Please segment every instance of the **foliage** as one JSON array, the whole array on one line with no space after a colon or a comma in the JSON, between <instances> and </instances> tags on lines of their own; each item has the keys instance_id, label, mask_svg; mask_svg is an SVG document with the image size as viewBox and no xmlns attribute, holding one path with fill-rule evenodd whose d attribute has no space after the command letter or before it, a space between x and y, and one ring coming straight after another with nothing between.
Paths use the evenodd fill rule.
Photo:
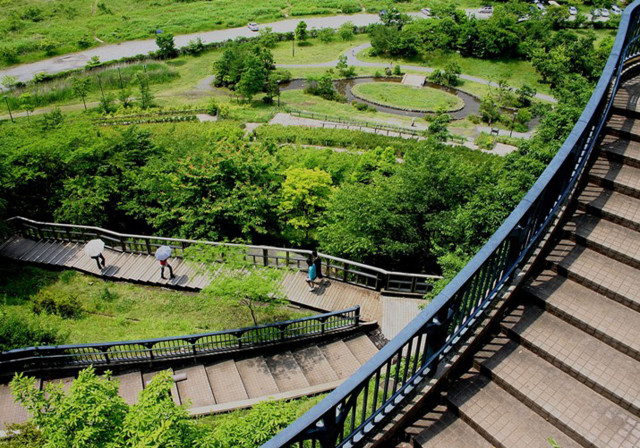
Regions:
<instances>
[{"instance_id":1,"label":"foliage","mask_svg":"<svg viewBox=\"0 0 640 448\"><path fill-rule=\"evenodd\" d=\"M376 175L380 175L386 177L390 176L395 170L397 166L397 162L394 149L390 147L383 148L378 146L374 149L364 153L359 158L351 177L352 182L370 183Z\"/></svg>"},{"instance_id":2,"label":"foliage","mask_svg":"<svg viewBox=\"0 0 640 448\"><path fill-rule=\"evenodd\" d=\"M33 316L10 312L6 309L0 309L0 351L3 351L30 346L49 345L54 345L64 343L67 336L57 325L44 317Z\"/></svg>"},{"instance_id":3,"label":"foliage","mask_svg":"<svg viewBox=\"0 0 640 448\"><path fill-rule=\"evenodd\" d=\"M78 317L83 313L78 298L72 295L61 296L48 291L40 291L32 298L32 309L35 314L49 313L58 315L64 318L74 318Z\"/></svg>"},{"instance_id":4,"label":"foliage","mask_svg":"<svg viewBox=\"0 0 640 448\"><path fill-rule=\"evenodd\" d=\"M309 75L306 80L305 93L316 95L328 100L343 101L344 99L337 91L333 83L333 79L330 73L326 72L319 76L313 75Z\"/></svg>"},{"instance_id":5,"label":"foliage","mask_svg":"<svg viewBox=\"0 0 640 448\"><path fill-rule=\"evenodd\" d=\"M149 84L149 79L147 75L138 73L136 74L138 83L139 91L139 96L141 103L141 108L146 109L152 107L154 104L154 97L150 89Z\"/></svg>"},{"instance_id":6,"label":"foliage","mask_svg":"<svg viewBox=\"0 0 640 448\"><path fill-rule=\"evenodd\" d=\"M448 114L443 112L439 112L430 122L429 126L427 130L427 135L434 139L438 141L445 142L449 138L450 134L448 128L448 126L451 121L451 116Z\"/></svg>"},{"instance_id":7,"label":"foliage","mask_svg":"<svg viewBox=\"0 0 640 448\"><path fill-rule=\"evenodd\" d=\"M295 29L295 35L296 39L300 42L306 41L308 36L307 26L306 22L302 21L299 21Z\"/></svg>"},{"instance_id":8,"label":"foliage","mask_svg":"<svg viewBox=\"0 0 640 448\"><path fill-rule=\"evenodd\" d=\"M335 38L336 32L333 28L323 28L319 30L318 31L318 38L321 42L326 43L332 42Z\"/></svg>"},{"instance_id":9,"label":"foliage","mask_svg":"<svg viewBox=\"0 0 640 448\"><path fill-rule=\"evenodd\" d=\"M347 57L344 55L340 55L338 59L338 64L337 62L336 68L341 76L347 78L352 78L356 76L355 67L348 65L347 61Z\"/></svg>"},{"instance_id":10,"label":"foliage","mask_svg":"<svg viewBox=\"0 0 640 448\"><path fill-rule=\"evenodd\" d=\"M212 280L203 290L203 294L225 302L231 306L246 307L250 313L254 326L259 324L256 312L256 308L272 309L278 305L285 303L282 282L282 271L275 268L269 268L257 266L247 259L245 249L241 247L227 246L211 246L199 245L190 247L186 252L186 258L195 266L204 264L204 269L211 276Z\"/></svg>"},{"instance_id":11,"label":"foliage","mask_svg":"<svg viewBox=\"0 0 640 448\"><path fill-rule=\"evenodd\" d=\"M92 367L80 372L77 379L72 383L68 393L64 392L61 384L53 382L46 385L44 390L40 390L35 387L36 379L27 377L20 373L15 376L10 385L14 395L29 412L33 423L38 426L45 441L44 448L70 448L80 446L105 447L116 447L120 445L116 442L121 436L120 431L127 412L127 405L118 394L118 381L112 381L109 375L103 378L96 375Z\"/></svg>"},{"instance_id":12,"label":"foliage","mask_svg":"<svg viewBox=\"0 0 640 448\"><path fill-rule=\"evenodd\" d=\"M309 231L320 221L331 191L332 180L329 174L319 169L291 168L285 172L285 179L282 185L282 199L279 204L279 212L286 219L286 223L296 229L302 229L305 233L305 239L309 239Z\"/></svg>"},{"instance_id":13,"label":"foliage","mask_svg":"<svg viewBox=\"0 0 640 448\"><path fill-rule=\"evenodd\" d=\"M357 84L352 88L352 92L355 96L374 103L409 110L423 111L452 110L460 108L463 104L462 100L458 97L438 89L427 87L414 87L395 82L371 82Z\"/></svg>"},{"instance_id":14,"label":"foliage","mask_svg":"<svg viewBox=\"0 0 640 448\"><path fill-rule=\"evenodd\" d=\"M445 66L444 71L437 69L429 76L429 80L435 83L447 86L454 87L460 83L459 78L461 71L460 66L454 61L450 62Z\"/></svg>"},{"instance_id":15,"label":"foliage","mask_svg":"<svg viewBox=\"0 0 640 448\"><path fill-rule=\"evenodd\" d=\"M216 141L209 141L182 154L177 154L165 160L157 160L129 176L133 183L127 191L123 207L131 216L142 217L161 233L195 239L200 238L216 240L223 238L248 237L254 233L264 233L272 218L273 194L276 187L274 169L273 146L266 144L252 145L233 137Z\"/></svg>"},{"instance_id":16,"label":"foliage","mask_svg":"<svg viewBox=\"0 0 640 448\"><path fill-rule=\"evenodd\" d=\"M212 445L216 448L234 447L241 448L252 448L262 445L295 420L299 413L293 402L289 403L284 401L265 401L256 405L245 417L240 419L233 414L229 415L216 426L210 438L216 442Z\"/></svg>"},{"instance_id":17,"label":"foliage","mask_svg":"<svg viewBox=\"0 0 640 448\"><path fill-rule=\"evenodd\" d=\"M354 30L355 27L353 23L349 21L344 23L338 28L337 33L341 40L345 41L349 41L353 40L355 35Z\"/></svg>"}]
</instances>

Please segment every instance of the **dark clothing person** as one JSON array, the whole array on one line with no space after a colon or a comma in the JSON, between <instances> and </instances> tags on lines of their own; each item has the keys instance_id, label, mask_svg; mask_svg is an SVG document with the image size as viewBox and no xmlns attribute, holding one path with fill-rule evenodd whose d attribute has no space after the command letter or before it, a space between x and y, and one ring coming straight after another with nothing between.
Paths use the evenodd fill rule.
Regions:
<instances>
[{"instance_id":1,"label":"dark clothing person","mask_svg":"<svg viewBox=\"0 0 640 448\"><path fill-rule=\"evenodd\" d=\"M105 268L106 264L104 256L101 254L96 255L98 256L90 257L96 261L98 269L100 269L100 270Z\"/></svg>"},{"instance_id":2,"label":"dark clothing person","mask_svg":"<svg viewBox=\"0 0 640 448\"><path fill-rule=\"evenodd\" d=\"M321 281L324 277L322 273L322 262L320 258L317 253L317 251L313 250L312 253L313 264L314 264L316 272L316 277Z\"/></svg>"},{"instance_id":3,"label":"dark clothing person","mask_svg":"<svg viewBox=\"0 0 640 448\"><path fill-rule=\"evenodd\" d=\"M167 267L169 271L170 277L170 279L173 279L175 277L173 273L172 267L168 264L166 260L160 260L159 262L161 266L161 277L162 279L166 279L165 274L164 276L165 267Z\"/></svg>"}]
</instances>

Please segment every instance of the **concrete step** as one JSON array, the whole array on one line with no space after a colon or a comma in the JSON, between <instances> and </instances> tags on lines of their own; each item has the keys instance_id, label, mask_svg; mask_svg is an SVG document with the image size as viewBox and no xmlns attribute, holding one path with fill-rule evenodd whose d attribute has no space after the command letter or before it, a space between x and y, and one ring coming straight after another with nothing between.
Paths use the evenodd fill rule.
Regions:
<instances>
[{"instance_id":1,"label":"concrete step","mask_svg":"<svg viewBox=\"0 0 640 448\"><path fill-rule=\"evenodd\" d=\"M541 306L546 310L620 351L640 361L640 313L635 312L623 305L551 271L544 271L525 286L524 291Z\"/></svg>"},{"instance_id":2,"label":"concrete step","mask_svg":"<svg viewBox=\"0 0 640 448\"><path fill-rule=\"evenodd\" d=\"M10 425L16 423L22 423L29 420L30 416L26 409L14 399L8 384L0 384L0 430L4 430ZM34 386L40 390L41 384L39 378Z\"/></svg>"},{"instance_id":3,"label":"concrete step","mask_svg":"<svg viewBox=\"0 0 640 448\"><path fill-rule=\"evenodd\" d=\"M595 161L593 166L589 171L589 179L595 184L636 198L640 198L640 169L617 162L608 160L607 158L601 157Z\"/></svg>"},{"instance_id":4,"label":"concrete step","mask_svg":"<svg viewBox=\"0 0 640 448\"><path fill-rule=\"evenodd\" d=\"M638 102L640 96L636 87L628 88L621 86L616 93L613 104L614 113L633 119L640 118L640 106Z\"/></svg>"},{"instance_id":5,"label":"concrete step","mask_svg":"<svg viewBox=\"0 0 640 448\"><path fill-rule=\"evenodd\" d=\"M342 341L337 341L324 345L320 346L320 348L328 362L336 373L339 379L345 379L352 375L362 365L349 349L347 345Z\"/></svg>"},{"instance_id":6,"label":"concrete step","mask_svg":"<svg viewBox=\"0 0 640 448\"><path fill-rule=\"evenodd\" d=\"M292 354L303 372L307 380L311 386L338 381L338 376L329 363L323 352L319 347L315 345L298 350L293 351Z\"/></svg>"},{"instance_id":7,"label":"concrete step","mask_svg":"<svg viewBox=\"0 0 640 448\"><path fill-rule=\"evenodd\" d=\"M632 358L616 350L603 342L532 304L528 303L520 305L502 320L501 325L510 337L534 353L590 387L597 392L640 417L640 384L630 378L640 378L640 363Z\"/></svg>"},{"instance_id":8,"label":"concrete step","mask_svg":"<svg viewBox=\"0 0 640 448\"><path fill-rule=\"evenodd\" d=\"M585 213L581 211L576 211L570 220L565 226L570 238L579 244L637 269L640 268L640 232L635 231L628 228L603 219Z\"/></svg>"},{"instance_id":9,"label":"concrete step","mask_svg":"<svg viewBox=\"0 0 640 448\"><path fill-rule=\"evenodd\" d=\"M119 395L130 405L135 404L137 401L139 392L144 388L141 371L136 371L123 374L113 377L119 381Z\"/></svg>"},{"instance_id":10,"label":"concrete step","mask_svg":"<svg viewBox=\"0 0 640 448\"><path fill-rule=\"evenodd\" d=\"M213 392L210 385L207 373L203 364L190 367L174 371L177 377L185 375L186 379L178 381L176 383L181 400L183 404L190 403L190 407L201 407L216 404Z\"/></svg>"},{"instance_id":11,"label":"concrete step","mask_svg":"<svg viewBox=\"0 0 640 448\"><path fill-rule=\"evenodd\" d=\"M584 210L593 215L603 217L611 221L640 232L640 200L627 195L612 191L593 184L588 184L578 198L578 206L580 210Z\"/></svg>"},{"instance_id":12,"label":"concrete step","mask_svg":"<svg viewBox=\"0 0 640 448\"><path fill-rule=\"evenodd\" d=\"M634 415L602 396L586 385L578 381L522 346L504 336L496 336L491 342L485 345L475 358L476 365L484 372L490 375L493 381L523 403L584 446L610 447L635 446L640 442L640 420ZM565 444L555 439L561 446Z\"/></svg>"},{"instance_id":13,"label":"concrete step","mask_svg":"<svg viewBox=\"0 0 640 448\"><path fill-rule=\"evenodd\" d=\"M236 361L236 366L241 378L246 391L249 398L266 397L275 394L279 392L276 382L263 357L257 357Z\"/></svg>"},{"instance_id":14,"label":"concrete step","mask_svg":"<svg viewBox=\"0 0 640 448\"><path fill-rule=\"evenodd\" d=\"M551 436L562 448L580 447L579 443L557 428L487 377L472 369L455 383L449 391L448 400L450 405L466 423L494 446L511 448L528 447L548 447L548 440Z\"/></svg>"},{"instance_id":15,"label":"concrete step","mask_svg":"<svg viewBox=\"0 0 640 448\"><path fill-rule=\"evenodd\" d=\"M628 116L618 113L614 113L607 122L606 129L607 133L613 134L625 138L637 141L640 141L640 121L637 121L634 117Z\"/></svg>"},{"instance_id":16,"label":"concrete step","mask_svg":"<svg viewBox=\"0 0 640 448\"><path fill-rule=\"evenodd\" d=\"M636 168L640 168L640 142L619 138L613 135L605 135L600 145L602 156L607 158L610 160L619 162Z\"/></svg>"},{"instance_id":17,"label":"concrete step","mask_svg":"<svg viewBox=\"0 0 640 448\"><path fill-rule=\"evenodd\" d=\"M265 357L265 361L275 381L280 392L285 392L309 387L311 385L306 378L303 371L290 351L285 352Z\"/></svg>"},{"instance_id":18,"label":"concrete step","mask_svg":"<svg viewBox=\"0 0 640 448\"><path fill-rule=\"evenodd\" d=\"M345 340L345 343L349 349L356 358L361 365L365 363L375 355L378 351L376 346L366 334L362 334L355 337Z\"/></svg>"},{"instance_id":19,"label":"concrete step","mask_svg":"<svg viewBox=\"0 0 640 448\"><path fill-rule=\"evenodd\" d=\"M244 400L249 398L235 363L233 360L225 360L206 367L206 371L213 394L217 403L226 403Z\"/></svg>"},{"instance_id":20,"label":"concrete step","mask_svg":"<svg viewBox=\"0 0 640 448\"><path fill-rule=\"evenodd\" d=\"M621 303L636 311L640 311L640 271L632 267L568 240L561 240L547 257L547 261L552 264L553 270L597 292Z\"/></svg>"},{"instance_id":21,"label":"concrete step","mask_svg":"<svg viewBox=\"0 0 640 448\"><path fill-rule=\"evenodd\" d=\"M147 386L154 376L163 371L161 370L143 373L143 382L145 389ZM174 383L171 388L171 395L174 403L178 405L182 404L178 390L176 384ZM173 369L166 369L170 371L173 376Z\"/></svg>"},{"instance_id":22,"label":"concrete step","mask_svg":"<svg viewBox=\"0 0 640 448\"><path fill-rule=\"evenodd\" d=\"M415 421L405 432L411 439L412 443L410 446L414 447L437 448L492 448L494 445L485 439L462 419L457 417L444 406L442 405L437 407L423 417Z\"/></svg>"}]
</instances>

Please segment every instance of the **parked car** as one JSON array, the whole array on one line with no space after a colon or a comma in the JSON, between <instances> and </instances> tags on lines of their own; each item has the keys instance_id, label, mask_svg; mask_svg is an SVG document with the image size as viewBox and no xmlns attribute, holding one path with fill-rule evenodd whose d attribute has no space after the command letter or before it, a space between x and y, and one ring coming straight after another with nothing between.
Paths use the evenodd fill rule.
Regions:
<instances>
[{"instance_id":1,"label":"parked car","mask_svg":"<svg viewBox=\"0 0 640 448\"><path fill-rule=\"evenodd\" d=\"M256 32L259 31L259 27L257 23L253 22L252 22L248 24L248 28L252 31Z\"/></svg>"},{"instance_id":2,"label":"parked car","mask_svg":"<svg viewBox=\"0 0 640 448\"><path fill-rule=\"evenodd\" d=\"M546 7L541 3L536 3L536 7L540 10L542 11L546 10Z\"/></svg>"},{"instance_id":3,"label":"parked car","mask_svg":"<svg viewBox=\"0 0 640 448\"><path fill-rule=\"evenodd\" d=\"M420 10L421 13L427 16L431 16L431 12L430 8L424 8Z\"/></svg>"},{"instance_id":4,"label":"parked car","mask_svg":"<svg viewBox=\"0 0 640 448\"><path fill-rule=\"evenodd\" d=\"M618 15L622 14L622 9L616 5L613 5L611 8L612 13Z\"/></svg>"},{"instance_id":5,"label":"parked car","mask_svg":"<svg viewBox=\"0 0 640 448\"><path fill-rule=\"evenodd\" d=\"M493 12L493 7L491 6L482 6L484 7L480 8L479 13L484 14L492 14Z\"/></svg>"},{"instance_id":6,"label":"parked car","mask_svg":"<svg viewBox=\"0 0 640 448\"><path fill-rule=\"evenodd\" d=\"M569 11L570 15L576 15L578 12L577 8L573 6L571 6L570 8L569 6Z\"/></svg>"},{"instance_id":7,"label":"parked car","mask_svg":"<svg viewBox=\"0 0 640 448\"><path fill-rule=\"evenodd\" d=\"M610 15L609 10L605 8L601 9L601 16L604 17L609 17Z\"/></svg>"},{"instance_id":8,"label":"parked car","mask_svg":"<svg viewBox=\"0 0 640 448\"><path fill-rule=\"evenodd\" d=\"M601 13L601 10L599 9L594 9L591 13L593 17L600 17Z\"/></svg>"}]
</instances>

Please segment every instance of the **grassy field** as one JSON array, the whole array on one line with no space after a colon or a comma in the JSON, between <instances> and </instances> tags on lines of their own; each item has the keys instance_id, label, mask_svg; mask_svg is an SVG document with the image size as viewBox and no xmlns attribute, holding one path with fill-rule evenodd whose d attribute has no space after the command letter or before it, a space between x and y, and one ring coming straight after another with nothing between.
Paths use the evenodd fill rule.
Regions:
<instances>
[{"instance_id":1,"label":"grassy field","mask_svg":"<svg viewBox=\"0 0 640 448\"><path fill-rule=\"evenodd\" d=\"M52 292L57 296L73 296L77 298L83 311L79 318L64 319L56 315L49 315L50 322L68 332L68 343L81 343L126 340L190 334L249 326L253 325L248 311L216 299L208 298L201 294L187 293L158 288L145 287L126 283L105 281L98 278L73 271L56 272L29 267L0 264L0 303L4 304L3 311L11 314L24 315L31 314L32 297L40 291ZM269 313L260 310L260 322L275 321L297 318L310 313L286 307L280 307Z\"/></svg>"},{"instance_id":2,"label":"grassy field","mask_svg":"<svg viewBox=\"0 0 640 448\"><path fill-rule=\"evenodd\" d=\"M530 62L521 60L489 60L463 57L456 53L449 54L434 52L425 58L413 58L407 59L397 58L392 61L388 58L369 55L369 49L365 49L358 54L358 58L366 62L391 63L403 66L410 65L423 66L435 68L444 68L447 63L456 62L460 67L463 74L477 77L497 83L501 79L505 79L510 86L519 87L525 84L534 87L539 93L550 93L549 85L541 83L541 77L535 70Z\"/></svg>"},{"instance_id":3,"label":"grassy field","mask_svg":"<svg viewBox=\"0 0 640 448\"><path fill-rule=\"evenodd\" d=\"M276 64L313 64L337 61L338 56L349 49L370 41L368 35L359 34L355 36L353 40L349 41L344 41L337 39L331 42L324 43L317 39L311 39L307 41L308 45L300 46L296 44L295 49L295 56L292 56L292 47L291 42L279 42L272 51Z\"/></svg>"},{"instance_id":4,"label":"grassy field","mask_svg":"<svg viewBox=\"0 0 640 448\"><path fill-rule=\"evenodd\" d=\"M417 88L394 83L375 82L377 83L368 83L358 84L353 87L352 91L356 96L375 103L426 112L443 109L448 111L458 109L463 106L462 100L455 96L439 90L431 88Z\"/></svg>"},{"instance_id":5,"label":"grassy field","mask_svg":"<svg viewBox=\"0 0 640 448\"><path fill-rule=\"evenodd\" d=\"M283 103L293 109L324 114L334 117L338 117L347 120L353 120L383 123L401 126L407 126L411 124L411 118L407 117L379 112L368 111L368 112L359 111L353 107L350 103L342 103L334 101L329 101L317 96L307 94L300 90L290 90L282 92L281 99Z\"/></svg>"}]
</instances>

